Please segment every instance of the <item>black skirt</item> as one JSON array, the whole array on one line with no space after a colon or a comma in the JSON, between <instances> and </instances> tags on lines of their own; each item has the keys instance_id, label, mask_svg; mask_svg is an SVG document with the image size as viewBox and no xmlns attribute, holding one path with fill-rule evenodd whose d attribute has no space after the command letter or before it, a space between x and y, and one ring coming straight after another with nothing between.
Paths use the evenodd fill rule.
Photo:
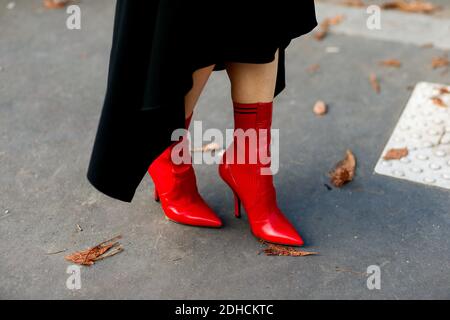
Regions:
<instances>
[{"instance_id":1,"label":"black skirt","mask_svg":"<svg viewBox=\"0 0 450 320\"><path fill-rule=\"evenodd\" d=\"M279 48L279 69L274 97L285 88L285 49L293 39L309 32L317 25L313 0L135 0L117 0L113 39L106 96L88 172L88 179L98 190L116 199L130 202L136 190L152 161L169 145L172 131L184 126L184 98L192 86L192 74L195 70L215 64L215 70L223 70L225 62L268 63L274 60L275 54Z\"/></svg>"}]
</instances>

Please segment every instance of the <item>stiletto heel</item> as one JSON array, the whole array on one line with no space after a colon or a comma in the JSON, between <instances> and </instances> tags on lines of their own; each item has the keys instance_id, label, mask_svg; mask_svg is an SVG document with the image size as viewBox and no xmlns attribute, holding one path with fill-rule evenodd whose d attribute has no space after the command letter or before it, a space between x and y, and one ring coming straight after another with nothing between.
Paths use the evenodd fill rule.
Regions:
<instances>
[{"instance_id":1,"label":"stiletto heel","mask_svg":"<svg viewBox=\"0 0 450 320\"><path fill-rule=\"evenodd\" d=\"M154 192L154 199L156 202L160 202L160 198L157 190L155 187Z\"/></svg>"},{"instance_id":2,"label":"stiletto heel","mask_svg":"<svg viewBox=\"0 0 450 320\"><path fill-rule=\"evenodd\" d=\"M234 192L235 209L235 217L237 218L241 218L241 201L238 195Z\"/></svg>"}]
</instances>

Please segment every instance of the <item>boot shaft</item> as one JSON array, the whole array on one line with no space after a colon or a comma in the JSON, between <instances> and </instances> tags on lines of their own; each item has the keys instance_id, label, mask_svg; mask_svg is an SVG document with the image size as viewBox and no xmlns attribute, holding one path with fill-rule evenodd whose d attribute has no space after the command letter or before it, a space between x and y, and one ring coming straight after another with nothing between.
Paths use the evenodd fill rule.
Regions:
<instances>
[{"instance_id":1,"label":"boot shaft","mask_svg":"<svg viewBox=\"0 0 450 320\"><path fill-rule=\"evenodd\" d=\"M271 132L273 102L266 103L244 104L234 102L233 106L234 108L234 116L235 128L233 145L227 150L227 163L233 163L243 165L252 165L256 164L262 166L270 166L270 154Z\"/></svg>"}]
</instances>

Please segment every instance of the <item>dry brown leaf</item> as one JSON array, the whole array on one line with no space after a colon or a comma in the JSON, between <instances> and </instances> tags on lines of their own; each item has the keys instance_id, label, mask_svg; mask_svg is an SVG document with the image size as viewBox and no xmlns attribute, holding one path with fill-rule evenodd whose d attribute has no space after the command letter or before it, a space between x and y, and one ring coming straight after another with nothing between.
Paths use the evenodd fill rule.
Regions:
<instances>
[{"instance_id":1,"label":"dry brown leaf","mask_svg":"<svg viewBox=\"0 0 450 320\"><path fill-rule=\"evenodd\" d=\"M65 7L73 0L44 0L44 6L49 9L60 9Z\"/></svg>"},{"instance_id":2,"label":"dry brown leaf","mask_svg":"<svg viewBox=\"0 0 450 320\"><path fill-rule=\"evenodd\" d=\"M448 94L450 94L450 90L445 87L441 87L443 88L439 88L441 89L439 90L441 95Z\"/></svg>"},{"instance_id":3,"label":"dry brown leaf","mask_svg":"<svg viewBox=\"0 0 450 320\"><path fill-rule=\"evenodd\" d=\"M112 247L112 243L107 245L94 247L83 251L76 252L65 257L66 260L82 265L93 265L96 258L97 258L103 254L107 251Z\"/></svg>"},{"instance_id":4,"label":"dry brown leaf","mask_svg":"<svg viewBox=\"0 0 450 320\"><path fill-rule=\"evenodd\" d=\"M387 59L389 60L384 60L379 63L383 66L392 67L400 68L401 66L401 62L399 60L395 59Z\"/></svg>"},{"instance_id":5,"label":"dry brown leaf","mask_svg":"<svg viewBox=\"0 0 450 320\"><path fill-rule=\"evenodd\" d=\"M335 187L341 187L348 182L352 181L355 175L356 165L356 159L351 150L347 150L345 159L336 164L335 168L330 172L331 182Z\"/></svg>"},{"instance_id":6,"label":"dry brown leaf","mask_svg":"<svg viewBox=\"0 0 450 320\"><path fill-rule=\"evenodd\" d=\"M440 7L435 5L430 2L417 0L408 1L402 0L396 0L390 1L382 4L382 9L391 9L398 10L406 12L419 13L424 13L429 14L434 12L440 10Z\"/></svg>"},{"instance_id":7,"label":"dry brown leaf","mask_svg":"<svg viewBox=\"0 0 450 320\"><path fill-rule=\"evenodd\" d=\"M435 47L434 46L434 44L432 43L426 43L420 47L424 48L428 48L427 49Z\"/></svg>"},{"instance_id":8,"label":"dry brown leaf","mask_svg":"<svg viewBox=\"0 0 450 320\"><path fill-rule=\"evenodd\" d=\"M431 99L434 105L435 105L442 108L446 108L448 107L443 100L439 97L432 97Z\"/></svg>"},{"instance_id":9,"label":"dry brown leaf","mask_svg":"<svg viewBox=\"0 0 450 320\"><path fill-rule=\"evenodd\" d=\"M313 111L316 115L321 116L326 114L328 110L328 108L327 104L323 101L319 100L320 101L317 101L313 108Z\"/></svg>"},{"instance_id":10,"label":"dry brown leaf","mask_svg":"<svg viewBox=\"0 0 450 320\"><path fill-rule=\"evenodd\" d=\"M365 7L365 3L361 0L346 0L342 1L342 4L347 6L354 7Z\"/></svg>"},{"instance_id":11,"label":"dry brown leaf","mask_svg":"<svg viewBox=\"0 0 450 320\"><path fill-rule=\"evenodd\" d=\"M124 250L117 240L121 239L120 235L109 240L103 242L91 248L81 251L76 252L66 256L65 259L74 263L81 265L91 266L97 261L114 255Z\"/></svg>"},{"instance_id":12,"label":"dry brown leaf","mask_svg":"<svg viewBox=\"0 0 450 320\"><path fill-rule=\"evenodd\" d=\"M295 257L306 256L317 255L320 253L316 252L311 252L303 251L296 249L292 247L268 243L267 243L263 241L260 242L268 246L264 249L261 251L263 252L268 256L291 256Z\"/></svg>"},{"instance_id":13,"label":"dry brown leaf","mask_svg":"<svg viewBox=\"0 0 450 320\"><path fill-rule=\"evenodd\" d=\"M320 25L320 27L319 31L314 34L315 38L320 41L324 39L328 34L330 27L339 24L344 20L344 16L342 15L337 15L337 16L329 18L324 19Z\"/></svg>"},{"instance_id":14,"label":"dry brown leaf","mask_svg":"<svg viewBox=\"0 0 450 320\"><path fill-rule=\"evenodd\" d=\"M439 57L434 57L432 60L432 68L435 69L446 67L447 67L450 65L450 61L447 56L443 56Z\"/></svg>"},{"instance_id":15,"label":"dry brown leaf","mask_svg":"<svg viewBox=\"0 0 450 320\"><path fill-rule=\"evenodd\" d=\"M342 23L342 22L345 18L345 16L341 14L339 15L337 15L331 18L328 18L328 24L331 26L337 25L341 23Z\"/></svg>"},{"instance_id":16,"label":"dry brown leaf","mask_svg":"<svg viewBox=\"0 0 450 320\"><path fill-rule=\"evenodd\" d=\"M320 30L315 33L314 34L314 38L319 41L323 40L328 34L329 28L329 26L323 27L321 26Z\"/></svg>"},{"instance_id":17,"label":"dry brown leaf","mask_svg":"<svg viewBox=\"0 0 450 320\"><path fill-rule=\"evenodd\" d=\"M410 151L406 148L400 148L396 149L391 149L387 151L383 158L385 160L398 160L408 156L409 152Z\"/></svg>"},{"instance_id":18,"label":"dry brown leaf","mask_svg":"<svg viewBox=\"0 0 450 320\"><path fill-rule=\"evenodd\" d=\"M370 77L369 79L372 87L377 94L379 94L381 91L381 87L378 79L376 75L377 74L372 73L371 75L370 73Z\"/></svg>"},{"instance_id":19,"label":"dry brown leaf","mask_svg":"<svg viewBox=\"0 0 450 320\"><path fill-rule=\"evenodd\" d=\"M314 73L320 70L320 65L318 64L315 64L311 65L311 66L307 68L307 71L311 73Z\"/></svg>"}]
</instances>

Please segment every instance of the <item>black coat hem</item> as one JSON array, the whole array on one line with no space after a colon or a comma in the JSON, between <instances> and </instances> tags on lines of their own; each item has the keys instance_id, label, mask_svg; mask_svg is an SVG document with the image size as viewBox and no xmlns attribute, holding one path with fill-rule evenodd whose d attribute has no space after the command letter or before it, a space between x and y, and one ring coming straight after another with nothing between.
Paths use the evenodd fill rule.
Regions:
<instances>
[{"instance_id":1,"label":"black coat hem","mask_svg":"<svg viewBox=\"0 0 450 320\"><path fill-rule=\"evenodd\" d=\"M119 200L127 203L131 203L133 199L135 194L135 190L131 191L132 192L123 190L125 189L120 189L120 190L116 187L111 187L101 183L101 182L97 180L93 177L92 178L90 174L88 171L87 178L88 180L93 187L100 192L107 196L116 200Z\"/></svg>"}]
</instances>

